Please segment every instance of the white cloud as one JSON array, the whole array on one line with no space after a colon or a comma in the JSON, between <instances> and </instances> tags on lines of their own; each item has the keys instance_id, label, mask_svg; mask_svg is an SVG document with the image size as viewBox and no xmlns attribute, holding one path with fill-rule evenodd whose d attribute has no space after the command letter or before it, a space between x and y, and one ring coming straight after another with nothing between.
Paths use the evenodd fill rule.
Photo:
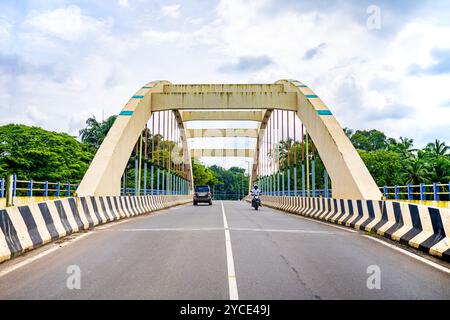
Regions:
<instances>
[{"instance_id":1,"label":"white cloud","mask_svg":"<svg viewBox=\"0 0 450 320\"><path fill-rule=\"evenodd\" d=\"M73 5L71 5L65 8L59 8L52 11L41 12L33 11L25 21L23 24L26 32L31 33L39 32L47 35L54 36L61 39L71 41L76 40L85 35L101 32L105 28L109 26L107 22L103 22L88 16L82 14L80 7Z\"/></svg>"},{"instance_id":2,"label":"white cloud","mask_svg":"<svg viewBox=\"0 0 450 320\"><path fill-rule=\"evenodd\" d=\"M40 110L35 106L28 106L26 110L26 115L34 124L41 125L47 120L48 120L48 116L43 112Z\"/></svg>"},{"instance_id":3,"label":"white cloud","mask_svg":"<svg viewBox=\"0 0 450 320\"><path fill-rule=\"evenodd\" d=\"M127 0L118 0L118 5L121 7L128 7L129 5L129 1Z\"/></svg>"},{"instance_id":4,"label":"white cloud","mask_svg":"<svg viewBox=\"0 0 450 320\"><path fill-rule=\"evenodd\" d=\"M172 18L176 18L180 16L180 9L181 5L177 4L173 5L167 5L162 7L161 9L161 13L164 17L165 16Z\"/></svg>"}]
</instances>

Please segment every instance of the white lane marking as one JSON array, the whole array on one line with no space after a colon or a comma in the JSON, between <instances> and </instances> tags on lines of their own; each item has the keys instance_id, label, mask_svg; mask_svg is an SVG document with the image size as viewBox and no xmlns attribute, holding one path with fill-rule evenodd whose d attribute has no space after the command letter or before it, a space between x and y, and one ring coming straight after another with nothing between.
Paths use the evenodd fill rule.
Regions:
<instances>
[{"instance_id":1,"label":"white lane marking","mask_svg":"<svg viewBox=\"0 0 450 320\"><path fill-rule=\"evenodd\" d=\"M415 254L406 250L391 244L384 241L371 236L365 235L362 236L369 239L370 239L390 248L401 253L419 261L420 261L434 268L444 272L450 274L450 269L447 268L441 265L422 257Z\"/></svg>"},{"instance_id":2,"label":"white lane marking","mask_svg":"<svg viewBox=\"0 0 450 320\"><path fill-rule=\"evenodd\" d=\"M4 270L0 271L0 278L20 268L25 266L46 256L52 253L86 237L87 236L92 234L90 231L89 233L85 233L70 241L65 242L47 250L40 253L36 255L24 260L6 268Z\"/></svg>"},{"instance_id":3,"label":"white lane marking","mask_svg":"<svg viewBox=\"0 0 450 320\"><path fill-rule=\"evenodd\" d=\"M267 229L247 228L230 228L230 230L235 231L240 231L261 232L271 232L290 233L294 233L315 234L330 234L341 235L346 233L335 231L328 231L314 230L294 229Z\"/></svg>"},{"instance_id":4,"label":"white lane marking","mask_svg":"<svg viewBox=\"0 0 450 320\"><path fill-rule=\"evenodd\" d=\"M230 300L239 300L238 294L238 290L237 286L235 270L233 257L232 250L230 234L228 224L226 217L223 201L221 201L222 212L223 220L225 231L225 240L227 260L228 277L229 291Z\"/></svg>"},{"instance_id":5,"label":"white lane marking","mask_svg":"<svg viewBox=\"0 0 450 320\"><path fill-rule=\"evenodd\" d=\"M226 229L222 228L132 228L126 229L104 229L104 231L115 232L115 231L122 232L143 232L150 231L148 232L154 231L158 232L171 231L181 231L179 232L188 231L222 231Z\"/></svg>"}]
</instances>

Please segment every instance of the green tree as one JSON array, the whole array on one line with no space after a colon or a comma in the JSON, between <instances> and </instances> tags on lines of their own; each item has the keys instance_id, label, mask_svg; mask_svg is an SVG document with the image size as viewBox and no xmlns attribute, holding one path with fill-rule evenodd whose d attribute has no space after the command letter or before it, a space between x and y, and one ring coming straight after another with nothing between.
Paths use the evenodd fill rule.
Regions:
<instances>
[{"instance_id":1,"label":"green tree","mask_svg":"<svg viewBox=\"0 0 450 320\"><path fill-rule=\"evenodd\" d=\"M209 168L216 176L219 183L215 185L214 192L216 199L235 200L247 194L249 187L249 176L245 174L245 169L237 167L232 167L228 170L216 165L209 167Z\"/></svg>"},{"instance_id":2,"label":"green tree","mask_svg":"<svg viewBox=\"0 0 450 320\"><path fill-rule=\"evenodd\" d=\"M401 184L402 180L401 174L403 166L400 155L396 152L384 150L367 151L363 150L358 150L359 153L366 166L374 179L378 186Z\"/></svg>"},{"instance_id":3,"label":"green tree","mask_svg":"<svg viewBox=\"0 0 450 320\"><path fill-rule=\"evenodd\" d=\"M448 152L450 147L446 145L446 143L436 139L433 143L431 143L427 144L426 149L426 151L428 151L432 157L436 159L440 157L448 155Z\"/></svg>"},{"instance_id":4,"label":"green tree","mask_svg":"<svg viewBox=\"0 0 450 320\"><path fill-rule=\"evenodd\" d=\"M429 182L429 174L427 169L426 164L422 159L418 158L413 158L407 161L405 165L402 169L402 176L404 184L410 184L417 185L424 182Z\"/></svg>"},{"instance_id":5,"label":"green tree","mask_svg":"<svg viewBox=\"0 0 450 320\"><path fill-rule=\"evenodd\" d=\"M413 157L413 152L417 151L417 149L413 149L413 141L415 140L405 137L400 137L400 140L398 141L392 138L388 138L388 149L392 151L394 151L402 155L403 157L408 158Z\"/></svg>"},{"instance_id":6,"label":"green tree","mask_svg":"<svg viewBox=\"0 0 450 320\"><path fill-rule=\"evenodd\" d=\"M20 180L26 180L30 179L37 180L62 181L79 182L87 169L93 157L93 151L87 146L81 143L71 136L67 134L47 131L41 128L10 124L0 127L0 176L4 176L12 174L17 174Z\"/></svg>"},{"instance_id":7,"label":"green tree","mask_svg":"<svg viewBox=\"0 0 450 320\"><path fill-rule=\"evenodd\" d=\"M213 171L209 168L200 163L195 157L192 161L192 166L194 182L194 185L208 185L212 186L219 183L219 182Z\"/></svg>"},{"instance_id":8,"label":"green tree","mask_svg":"<svg viewBox=\"0 0 450 320\"><path fill-rule=\"evenodd\" d=\"M356 149L361 150L369 151L382 150L387 148L388 144L386 135L382 132L374 129L368 131L366 130L358 130L349 137Z\"/></svg>"},{"instance_id":9,"label":"green tree","mask_svg":"<svg viewBox=\"0 0 450 320\"><path fill-rule=\"evenodd\" d=\"M94 149L97 150L100 146L110 129L114 123L117 117L118 116L114 115L108 118L104 121L98 122L95 117L91 117L86 120L87 127L79 131L80 136L82 142Z\"/></svg>"}]
</instances>

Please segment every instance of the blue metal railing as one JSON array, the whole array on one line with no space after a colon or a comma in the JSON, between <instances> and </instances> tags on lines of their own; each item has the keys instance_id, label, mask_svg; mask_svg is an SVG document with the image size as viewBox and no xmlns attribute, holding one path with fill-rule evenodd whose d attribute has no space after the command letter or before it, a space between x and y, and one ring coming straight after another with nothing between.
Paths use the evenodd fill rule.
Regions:
<instances>
[{"instance_id":1,"label":"blue metal railing","mask_svg":"<svg viewBox=\"0 0 450 320\"><path fill-rule=\"evenodd\" d=\"M293 191L293 190L289 191L285 190L267 192L263 190L262 191L262 195L275 196L303 196L303 194L302 190ZM318 197L331 198L331 189L316 189L314 190L305 190L305 196L308 197Z\"/></svg>"},{"instance_id":2,"label":"blue metal railing","mask_svg":"<svg viewBox=\"0 0 450 320\"><path fill-rule=\"evenodd\" d=\"M186 193L180 190L181 191L172 191L157 189L140 189L140 195L179 195L186 194ZM122 191L122 195L126 195L131 196L137 195L137 192L135 192L135 188L126 188L125 191L122 187L121 193Z\"/></svg>"},{"instance_id":3,"label":"blue metal railing","mask_svg":"<svg viewBox=\"0 0 450 320\"><path fill-rule=\"evenodd\" d=\"M436 183L428 184L410 185L412 184L401 186L397 185L393 186L387 186L379 187L385 198L393 200L419 200L426 201L424 200L441 201L450 201L450 182L445 184ZM286 190L266 191L262 189L262 195L279 196L295 196L318 197L331 198L332 193L332 189L325 189L305 190L304 192L301 190L293 191Z\"/></svg>"},{"instance_id":4,"label":"blue metal railing","mask_svg":"<svg viewBox=\"0 0 450 320\"><path fill-rule=\"evenodd\" d=\"M450 201L450 182L446 184L435 183L429 184L410 185L412 184L401 186L397 185L393 186L387 186L379 187L386 199L401 200L420 200L424 201L428 200L437 201Z\"/></svg>"},{"instance_id":5,"label":"blue metal railing","mask_svg":"<svg viewBox=\"0 0 450 320\"><path fill-rule=\"evenodd\" d=\"M42 196L47 197L51 196L60 197L66 197L73 196L79 184L69 183L28 180L19 180L16 175L13 175L11 183L13 198L18 196L25 197ZM170 195L185 194L188 192L185 185L182 186L177 184L178 191L170 191L158 189L140 189L140 195ZM6 178L0 178L0 198L6 198ZM122 195L135 195L135 188L127 188L125 189L121 188Z\"/></svg>"},{"instance_id":6,"label":"blue metal railing","mask_svg":"<svg viewBox=\"0 0 450 320\"><path fill-rule=\"evenodd\" d=\"M27 197L38 196L42 196L46 197L50 196L61 197L68 197L74 195L78 185L70 182L65 183L59 182L40 181L28 180L19 180L14 174L11 183L12 193L13 197L22 196ZM6 178L0 178L0 198L6 197Z\"/></svg>"}]
</instances>

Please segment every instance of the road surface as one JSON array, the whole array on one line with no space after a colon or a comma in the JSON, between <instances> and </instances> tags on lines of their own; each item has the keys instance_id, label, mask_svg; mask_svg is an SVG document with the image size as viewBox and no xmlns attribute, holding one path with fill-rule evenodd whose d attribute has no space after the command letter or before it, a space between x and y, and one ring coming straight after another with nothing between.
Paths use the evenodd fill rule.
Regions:
<instances>
[{"instance_id":1,"label":"road surface","mask_svg":"<svg viewBox=\"0 0 450 320\"><path fill-rule=\"evenodd\" d=\"M99 227L87 233L70 237L58 244L53 243L8 262L0 265L0 299L237 299L450 299L450 274L371 239L363 233L344 229L263 207L257 213L245 202L214 201L213 206L202 205L198 206L187 205Z\"/></svg>"}]
</instances>

